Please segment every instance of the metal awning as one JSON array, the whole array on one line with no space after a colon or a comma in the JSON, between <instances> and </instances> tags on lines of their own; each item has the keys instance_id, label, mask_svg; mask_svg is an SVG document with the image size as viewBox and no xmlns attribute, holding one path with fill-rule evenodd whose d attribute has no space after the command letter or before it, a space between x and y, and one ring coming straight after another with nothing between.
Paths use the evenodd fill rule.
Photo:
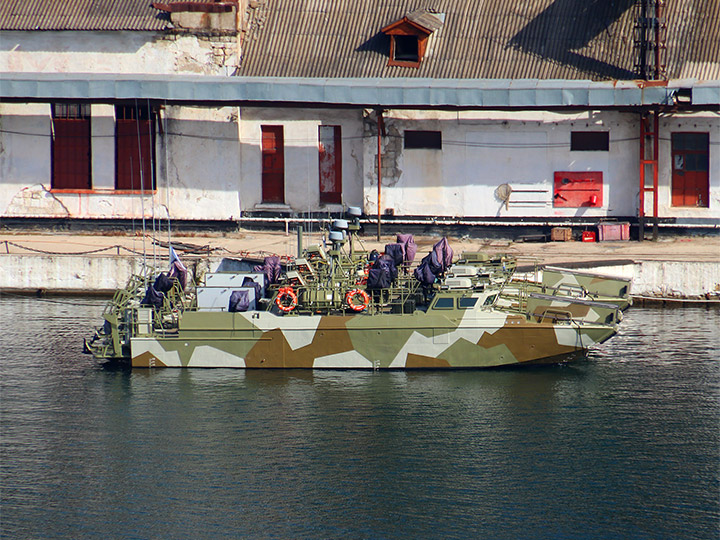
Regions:
<instances>
[{"instance_id":1,"label":"metal awning","mask_svg":"<svg viewBox=\"0 0 720 540\"><path fill-rule=\"evenodd\" d=\"M105 102L138 99L166 102L223 105L281 104L286 105L403 108L521 109L584 108L619 108L672 105L677 102L695 107L720 108L720 81L701 81L694 79L673 80L664 82L626 81L597 82L584 80L473 79L363 78L356 79L231 77L181 75L60 73L1 73L0 78L0 99L24 102L47 102L66 99Z\"/></svg>"}]
</instances>

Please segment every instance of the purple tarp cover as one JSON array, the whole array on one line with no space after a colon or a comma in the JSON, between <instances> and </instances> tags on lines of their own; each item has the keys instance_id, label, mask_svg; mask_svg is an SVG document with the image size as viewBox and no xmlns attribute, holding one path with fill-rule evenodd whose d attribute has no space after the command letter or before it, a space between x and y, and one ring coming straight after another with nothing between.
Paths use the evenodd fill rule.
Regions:
<instances>
[{"instance_id":1,"label":"purple tarp cover","mask_svg":"<svg viewBox=\"0 0 720 540\"><path fill-rule=\"evenodd\" d=\"M417 252L417 245L412 234L398 234L396 241L404 247L404 258L405 262L409 263L413 262Z\"/></svg>"},{"instance_id":2,"label":"purple tarp cover","mask_svg":"<svg viewBox=\"0 0 720 540\"><path fill-rule=\"evenodd\" d=\"M374 263L368 274L367 289L381 289L390 287L391 283L397 278L398 272L393 260L389 255L381 255Z\"/></svg>"},{"instance_id":3,"label":"purple tarp cover","mask_svg":"<svg viewBox=\"0 0 720 540\"><path fill-rule=\"evenodd\" d=\"M404 260L405 254L403 245L398 243L385 245L384 251L386 255L392 258L394 263L396 267L402 266Z\"/></svg>"},{"instance_id":4,"label":"purple tarp cover","mask_svg":"<svg viewBox=\"0 0 720 540\"><path fill-rule=\"evenodd\" d=\"M415 278L425 286L430 286L438 276L445 272L452 263L453 251L448 242L444 236L440 241L435 244L431 252L423 258L420 264L416 269L414 273Z\"/></svg>"},{"instance_id":5,"label":"purple tarp cover","mask_svg":"<svg viewBox=\"0 0 720 540\"><path fill-rule=\"evenodd\" d=\"M231 294L229 301L228 312L243 312L248 311L250 304L249 294L247 290L234 290Z\"/></svg>"},{"instance_id":6,"label":"purple tarp cover","mask_svg":"<svg viewBox=\"0 0 720 540\"><path fill-rule=\"evenodd\" d=\"M148 285L145 296L141 302L141 305L146 306L151 306L159 309L162 307L165 296L164 294L157 291L152 285Z\"/></svg>"},{"instance_id":7,"label":"purple tarp cover","mask_svg":"<svg viewBox=\"0 0 720 540\"><path fill-rule=\"evenodd\" d=\"M279 283L280 279L281 271L280 259L279 256L269 256L264 258L263 265L258 265L254 267L254 271L258 272L262 272L265 274L266 284L272 284Z\"/></svg>"},{"instance_id":8,"label":"purple tarp cover","mask_svg":"<svg viewBox=\"0 0 720 540\"><path fill-rule=\"evenodd\" d=\"M438 263L441 267L441 272L444 272L452 263L453 255L453 251L446 237L444 237L434 245L432 252L436 255L436 259Z\"/></svg>"}]
</instances>

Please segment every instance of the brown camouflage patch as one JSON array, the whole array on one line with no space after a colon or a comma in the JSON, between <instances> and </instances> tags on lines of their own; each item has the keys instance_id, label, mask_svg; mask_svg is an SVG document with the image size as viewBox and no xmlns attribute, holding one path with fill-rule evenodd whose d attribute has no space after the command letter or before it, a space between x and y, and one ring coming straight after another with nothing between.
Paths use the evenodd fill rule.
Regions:
<instances>
[{"instance_id":1,"label":"brown camouflage patch","mask_svg":"<svg viewBox=\"0 0 720 540\"><path fill-rule=\"evenodd\" d=\"M150 352L146 351L133 358L131 363L132 367L144 367L148 368L153 367L168 367L154 355Z\"/></svg>"},{"instance_id":2,"label":"brown camouflage patch","mask_svg":"<svg viewBox=\"0 0 720 540\"><path fill-rule=\"evenodd\" d=\"M316 358L354 350L346 328L342 324L344 317L322 317L311 343L295 350L290 347L281 330L277 329L264 333L261 340L253 346L245 358L246 368L312 368Z\"/></svg>"},{"instance_id":3,"label":"brown camouflage patch","mask_svg":"<svg viewBox=\"0 0 720 540\"><path fill-rule=\"evenodd\" d=\"M506 346L518 362L526 362L533 359L540 359L574 352L577 348L558 344L552 325L546 324L535 324L531 326L522 324L515 326L505 326L492 334L485 333L478 342L481 347L490 348L502 345Z\"/></svg>"},{"instance_id":4,"label":"brown camouflage patch","mask_svg":"<svg viewBox=\"0 0 720 540\"><path fill-rule=\"evenodd\" d=\"M424 356L408 352L405 367L411 369L429 369L450 368L451 366L447 360Z\"/></svg>"}]
</instances>

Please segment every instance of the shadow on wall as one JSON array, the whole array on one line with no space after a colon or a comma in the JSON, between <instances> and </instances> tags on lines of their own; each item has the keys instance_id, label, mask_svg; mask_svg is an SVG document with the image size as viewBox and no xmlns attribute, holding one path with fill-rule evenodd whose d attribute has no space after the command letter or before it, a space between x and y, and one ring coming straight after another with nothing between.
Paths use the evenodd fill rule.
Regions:
<instances>
[{"instance_id":1,"label":"shadow on wall","mask_svg":"<svg viewBox=\"0 0 720 540\"><path fill-rule=\"evenodd\" d=\"M636 77L633 71L625 67L609 64L574 51L584 48L594 39L604 32L610 33L610 27L620 19L626 11L635 5L635 0L557 0L531 21L509 41L508 45L546 59L551 59L578 69L595 73L599 78L622 79L632 79ZM553 39L548 40L548 28L553 28Z\"/></svg>"}]
</instances>

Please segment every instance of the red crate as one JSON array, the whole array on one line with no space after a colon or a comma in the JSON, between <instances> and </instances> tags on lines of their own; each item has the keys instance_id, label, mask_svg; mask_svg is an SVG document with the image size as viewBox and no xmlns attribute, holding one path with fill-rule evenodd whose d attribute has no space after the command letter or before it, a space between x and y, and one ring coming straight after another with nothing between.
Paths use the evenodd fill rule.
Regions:
<instances>
[{"instance_id":1,"label":"red crate","mask_svg":"<svg viewBox=\"0 0 720 540\"><path fill-rule=\"evenodd\" d=\"M599 236L599 241L629 240L629 222L618 222L616 223L602 223L598 224Z\"/></svg>"}]
</instances>

